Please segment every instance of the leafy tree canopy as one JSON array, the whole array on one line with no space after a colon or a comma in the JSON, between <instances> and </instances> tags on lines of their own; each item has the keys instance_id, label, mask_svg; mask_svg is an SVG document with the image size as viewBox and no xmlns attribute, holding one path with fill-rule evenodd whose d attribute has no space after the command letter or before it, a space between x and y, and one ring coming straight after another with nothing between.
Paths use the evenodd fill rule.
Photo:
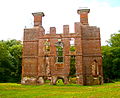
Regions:
<instances>
[{"instance_id":1,"label":"leafy tree canopy","mask_svg":"<svg viewBox=\"0 0 120 98\"><path fill-rule=\"evenodd\" d=\"M108 45L104 46L102 46L102 50L103 64L103 68L105 83L107 79L112 79L110 80L115 79L120 79L120 33L115 33L117 34L112 34L110 39L107 41Z\"/></svg>"},{"instance_id":2,"label":"leafy tree canopy","mask_svg":"<svg viewBox=\"0 0 120 98\"><path fill-rule=\"evenodd\" d=\"M119 33L115 33L111 35L111 37L107 42L109 46L114 47L120 47L120 30Z\"/></svg>"},{"instance_id":3,"label":"leafy tree canopy","mask_svg":"<svg viewBox=\"0 0 120 98\"><path fill-rule=\"evenodd\" d=\"M22 50L22 46L21 41L13 40L2 41L4 40L0 41L0 82L16 82L20 81L21 73L21 60Z\"/></svg>"}]
</instances>

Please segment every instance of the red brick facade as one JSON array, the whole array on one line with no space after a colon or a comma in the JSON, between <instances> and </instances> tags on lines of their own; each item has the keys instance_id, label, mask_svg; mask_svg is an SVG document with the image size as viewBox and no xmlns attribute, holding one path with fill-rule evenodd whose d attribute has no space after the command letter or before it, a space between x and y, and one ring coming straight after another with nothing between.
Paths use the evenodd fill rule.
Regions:
<instances>
[{"instance_id":1,"label":"red brick facade","mask_svg":"<svg viewBox=\"0 0 120 98\"><path fill-rule=\"evenodd\" d=\"M45 79L45 77L50 77L51 81L51 84L56 84L57 79L62 79L64 80L64 84L68 84L69 82L70 64L70 60L71 56L75 56L76 79L76 83L82 85L90 85L101 84L103 83L102 62L101 48L100 35L100 30L98 27L94 26L89 26L88 21L88 13L91 11L88 9L80 9L77 11L79 15L80 13L80 22L76 22L74 26L75 29L75 33L70 33L69 30L69 25L64 25L63 28L63 34L56 34L56 28L54 27L50 27L50 34L45 34L45 31L42 25L42 18L45 14L42 12L37 13L33 13L34 19L34 27L29 29L25 29L24 32L23 50L22 69L22 79L21 83L24 84L43 84ZM75 51L70 51L70 46L71 46L70 42L71 38L75 41L74 43ZM57 47L62 47L60 51L58 53L57 51ZM58 54L61 53L63 54Z\"/></svg>"}]
</instances>

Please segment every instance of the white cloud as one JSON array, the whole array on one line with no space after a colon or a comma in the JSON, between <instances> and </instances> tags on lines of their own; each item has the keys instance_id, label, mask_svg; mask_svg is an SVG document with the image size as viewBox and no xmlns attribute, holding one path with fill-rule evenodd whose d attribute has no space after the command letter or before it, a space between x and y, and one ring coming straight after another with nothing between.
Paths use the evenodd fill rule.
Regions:
<instances>
[{"instance_id":1,"label":"white cloud","mask_svg":"<svg viewBox=\"0 0 120 98\"><path fill-rule=\"evenodd\" d=\"M114 33L118 32L118 31L120 28L120 19L119 21L120 14L118 12L120 11L120 7L111 8L110 6L103 6L105 7L101 7L97 8L97 10L91 13L90 20L90 24L93 25L98 25L96 26L100 27L101 31L101 36L102 44L105 44L105 41L109 39L111 34Z\"/></svg>"},{"instance_id":2,"label":"white cloud","mask_svg":"<svg viewBox=\"0 0 120 98\"><path fill-rule=\"evenodd\" d=\"M10 38L19 39L21 40L23 36L23 30L25 26L30 27L33 21L33 18L31 14L33 12L43 11L45 13L45 17L43 19L43 25L45 28L47 33L47 30L48 32L50 26L56 26L57 30L57 32L62 32L62 25L66 24L70 24L70 29L72 33L73 31L74 26L73 23L79 21L79 15L77 15L77 9L80 7L88 7L92 10L91 11L89 15L89 24L91 25L95 25L101 28L101 32L102 44L105 44L105 40L109 39L110 34L116 32L120 29L120 23L119 16L120 18L119 10L120 12L120 7L111 7L108 2L99 2L95 0L1 0L0 3L0 13L1 11L0 20L0 40L2 39L6 39Z\"/></svg>"}]
</instances>

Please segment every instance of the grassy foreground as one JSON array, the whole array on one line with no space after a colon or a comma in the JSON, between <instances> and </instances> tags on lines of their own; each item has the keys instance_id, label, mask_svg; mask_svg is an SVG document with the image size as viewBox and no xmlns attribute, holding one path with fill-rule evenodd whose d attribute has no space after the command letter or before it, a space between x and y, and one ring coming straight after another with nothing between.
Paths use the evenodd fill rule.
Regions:
<instances>
[{"instance_id":1,"label":"grassy foreground","mask_svg":"<svg viewBox=\"0 0 120 98\"><path fill-rule=\"evenodd\" d=\"M102 85L88 86L81 86L74 84L65 85L61 84L55 85L48 85L48 84L36 86L28 85L24 85L12 83L0 83L0 98L120 98L120 82L115 82L117 83L110 83Z\"/></svg>"}]
</instances>

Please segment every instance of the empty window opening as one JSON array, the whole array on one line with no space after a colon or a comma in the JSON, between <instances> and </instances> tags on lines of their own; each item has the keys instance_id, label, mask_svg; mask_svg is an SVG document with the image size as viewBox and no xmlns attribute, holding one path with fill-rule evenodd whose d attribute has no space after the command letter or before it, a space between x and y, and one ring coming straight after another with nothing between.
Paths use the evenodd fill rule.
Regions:
<instances>
[{"instance_id":1,"label":"empty window opening","mask_svg":"<svg viewBox=\"0 0 120 98\"><path fill-rule=\"evenodd\" d=\"M50 51L50 43L49 39L45 39L45 51Z\"/></svg>"},{"instance_id":2,"label":"empty window opening","mask_svg":"<svg viewBox=\"0 0 120 98\"><path fill-rule=\"evenodd\" d=\"M57 53L56 62L59 63L63 63L64 58L63 57L63 42L62 44L61 39L58 39L58 42L56 44L56 55Z\"/></svg>"},{"instance_id":3,"label":"empty window opening","mask_svg":"<svg viewBox=\"0 0 120 98\"><path fill-rule=\"evenodd\" d=\"M61 39L59 37L58 42L61 42Z\"/></svg>"},{"instance_id":4,"label":"empty window opening","mask_svg":"<svg viewBox=\"0 0 120 98\"><path fill-rule=\"evenodd\" d=\"M71 38L70 43L70 51L75 51L75 39L73 38Z\"/></svg>"},{"instance_id":5,"label":"empty window opening","mask_svg":"<svg viewBox=\"0 0 120 98\"><path fill-rule=\"evenodd\" d=\"M75 60L75 56L71 56L70 59L70 68L69 79L70 83L76 83L76 73Z\"/></svg>"},{"instance_id":6,"label":"empty window opening","mask_svg":"<svg viewBox=\"0 0 120 98\"><path fill-rule=\"evenodd\" d=\"M72 77L74 77L76 73L75 60L75 56L71 56L70 59L70 74L68 74Z\"/></svg>"}]
</instances>

